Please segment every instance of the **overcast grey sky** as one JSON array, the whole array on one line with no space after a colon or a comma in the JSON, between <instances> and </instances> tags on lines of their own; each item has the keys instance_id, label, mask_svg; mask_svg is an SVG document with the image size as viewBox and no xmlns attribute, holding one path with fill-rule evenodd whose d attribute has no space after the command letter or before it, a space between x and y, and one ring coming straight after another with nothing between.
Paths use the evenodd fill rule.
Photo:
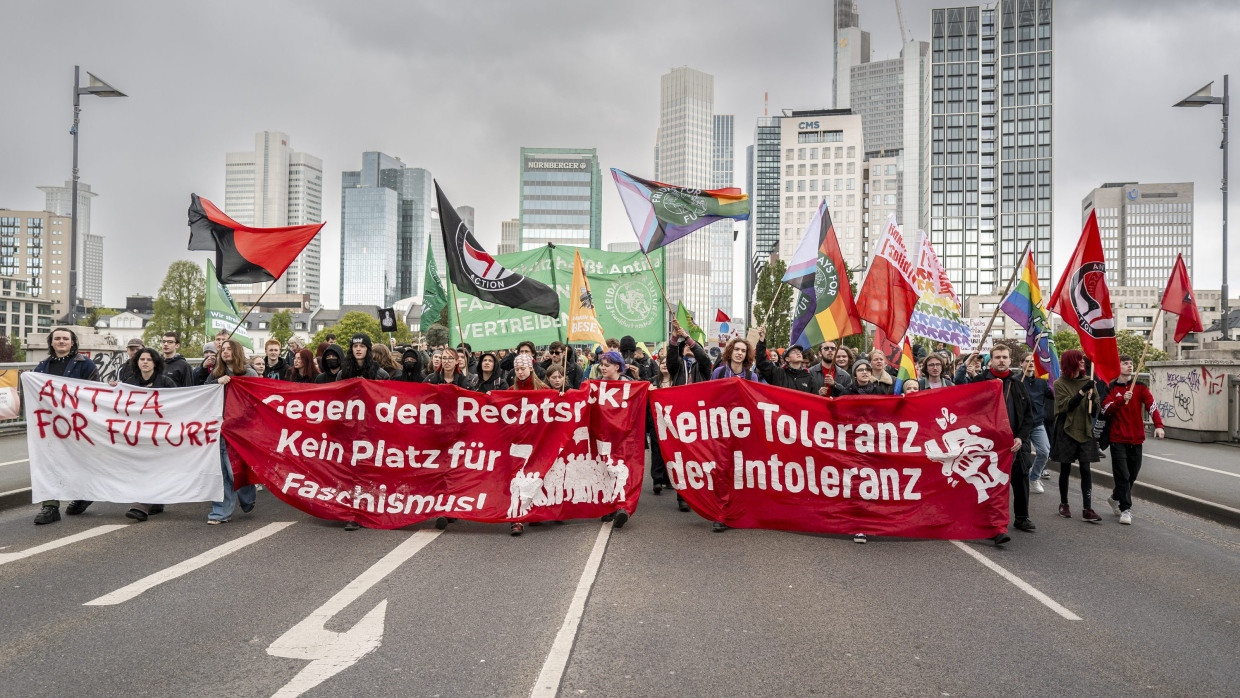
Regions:
<instances>
[{"instance_id":1,"label":"overcast grey sky","mask_svg":"<svg viewBox=\"0 0 1240 698\"><path fill-rule=\"evenodd\" d=\"M255 131L278 130L289 134L293 148L322 157L324 165L324 301L334 307L338 287L340 171L360 167L361 151L380 150L433 173L455 205L475 205L479 240L494 248L502 220L517 216L519 147L597 147L602 165L651 176L661 74L684 64L715 75L715 112L736 114L738 178L767 91L771 110L831 106L831 1L709 2L468 2L380 1L24 2L1 0L6 36L0 45L0 208L42 208L41 184L61 184L71 175L71 77L75 62L131 95L126 100L83 98L80 153L82 178L99 193L92 208L92 231L106 236L104 301L119 306L128 293L155 293L170 261L205 257L187 252L186 210L191 191L223 203L224 152L252 148ZM1204 84L1240 66L1240 3L1219 1L1059 0L1055 9L1055 259L1058 272L1080 233L1080 201L1091 188L1107 181L1195 181L1197 202L1194 283L1199 288L1218 288L1221 276L1220 109L1174 110L1170 105ZM900 32L890 0L860 0L861 25L872 34L875 60L897 56ZM604 186L604 242L633 239L613 186ZM950 3L906 0L903 14L916 39L929 40L930 8ZM1240 285L1240 245L1231 244L1231 295Z\"/></svg>"}]
</instances>

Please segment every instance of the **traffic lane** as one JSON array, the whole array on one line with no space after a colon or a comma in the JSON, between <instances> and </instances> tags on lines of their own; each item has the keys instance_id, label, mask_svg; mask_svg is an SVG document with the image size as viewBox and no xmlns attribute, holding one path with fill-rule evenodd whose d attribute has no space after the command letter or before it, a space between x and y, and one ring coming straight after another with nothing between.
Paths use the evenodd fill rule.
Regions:
<instances>
[{"instance_id":1,"label":"traffic lane","mask_svg":"<svg viewBox=\"0 0 1240 698\"><path fill-rule=\"evenodd\" d=\"M38 556L0 566L0 578L7 588L1 608L7 632L0 643L0 671L16 695L50 694L54 692L125 692L137 695L271 695L308 662L269 656L265 648L413 532L344 532L338 523L324 522L302 515L264 492L253 515L236 517L227 525L207 526L202 505L179 505L145 523ZM81 604L275 521L293 521L297 524L192 573L159 586L117 606L85 606ZM56 533L64 536L103 520L112 523L123 508L95 505L82 517L74 517ZM7 531L16 526L46 532L62 524L36 528L7 514L1 526ZM352 606L340 615L348 622Z\"/></svg>"},{"instance_id":2,"label":"traffic lane","mask_svg":"<svg viewBox=\"0 0 1240 698\"><path fill-rule=\"evenodd\" d=\"M1240 448L1221 444L1200 444L1180 441L1158 440L1150 438L1143 445L1142 465L1137 480L1135 496L1140 497L1142 485L1149 485L1235 509L1240 509ZM1108 450L1104 459L1093 465L1093 470L1105 475L1108 494L1112 471L1113 454ZM1173 505L1191 510L1197 505L1189 501ZM1053 479L1047 486L1049 492L1056 489ZM1059 466L1052 462L1049 467L1055 471ZM1170 500L1163 500L1166 504L1174 504ZM1104 500L1101 505L1107 507Z\"/></svg>"},{"instance_id":3,"label":"traffic lane","mask_svg":"<svg viewBox=\"0 0 1240 698\"><path fill-rule=\"evenodd\" d=\"M927 693L978 694L1012 686L1032 694L1060 693L1064 675L1045 671L1047 667L1071 667L1084 661L1077 645L1059 641L1080 629L946 542L876 538L862 547L841 536L814 536L752 529L710 534L708 521L666 506L644 507L607 551L559 695L632 693L646 695L791 695L836 694L899 695ZM1107 693L1116 677L1092 667L1072 677L1073 687ZM1024 533L1002 554L1023 556ZM988 555L996 552L988 542L978 548Z\"/></svg>"},{"instance_id":4,"label":"traffic lane","mask_svg":"<svg viewBox=\"0 0 1240 698\"><path fill-rule=\"evenodd\" d=\"M0 437L0 493L10 492L30 487L29 467L27 445L26 439L24 434ZM20 499L13 499L13 503L25 503Z\"/></svg>"}]
</instances>

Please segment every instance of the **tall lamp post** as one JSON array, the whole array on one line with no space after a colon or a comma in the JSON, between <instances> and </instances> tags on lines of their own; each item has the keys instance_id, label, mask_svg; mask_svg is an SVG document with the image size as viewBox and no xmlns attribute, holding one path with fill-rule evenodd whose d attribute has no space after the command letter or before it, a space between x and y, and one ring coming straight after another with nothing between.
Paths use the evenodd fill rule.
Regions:
<instances>
[{"instance_id":1,"label":"tall lamp post","mask_svg":"<svg viewBox=\"0 0 1240 698\"><path fill-rule=\"evenodd\" d=\"M1229 94L1228 89L1229 75L1224 75L1223 95L1219 97L1212 95L1212 82L1175 104L1174 107L1199 107L1219 103L1222 107L1222 142L1220 147L1223 153L1222 179L1221 183L1222 201L1222 243L1221 324L1223 341L1230 340L1228 297L1228 160L1228 134Z\"/></svg>"},{"instance_id":2,"label":"tall lamp post","mask_svg":"<svg viewBox=\"0 0 1240 698\"><path fill-rule=\"evenodd\" d=\"M76 321L78 305L77 264L78 237L77 233L79 168L78 167L78 143L80 104L80 95L89 94L101 97L125 97L125 94L88 72L89 84L84 87L80 86L80 66L75 65L74 74L73 111L73 125L70 132L73 137L71 201L71 217L69 287L68 292L69 308L65 319L71 324Z\"/></svg>"}]
</instances>

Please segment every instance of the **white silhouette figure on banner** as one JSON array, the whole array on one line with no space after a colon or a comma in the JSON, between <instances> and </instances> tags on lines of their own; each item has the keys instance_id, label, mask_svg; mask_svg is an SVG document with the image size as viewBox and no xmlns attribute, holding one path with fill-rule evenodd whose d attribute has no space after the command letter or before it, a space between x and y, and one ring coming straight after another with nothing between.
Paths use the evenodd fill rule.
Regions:
<instances>
[{"instance_id":1,"label":"white silhouette figure on banner","mask_svg":"<svg viewBox=\"0 0 1240 698\"><path fill-rule=\"evenodd\" d=\"M925 450L928 458L942 464L942 473L954 487L956 482L951 475L956 475L976 488L979 504L989 499L989 490L997 486L1006 486L1010 477L998 467L999 457L993 450L993 440L975 435L982 430L975 425L946 432L942 438L945 449L940 447L937 441L926 441Z\"/></svg>"},{"instance_id":2,"label":"white silhouette figure on banner","mask_svg":"<svg viewBox=\"0 0 1240 698\"><path fill-rule=\"evenodd\" d=\"M511 519L526 516L534 506L557 506L567 501L573 503L608 503L624 501L629 472L623 460L615 461L611 458L612 446L610 442L591 441L587 427L579 427L574 432L570 443L565 444L545 473L526 473L524 466L514 476L510 484L511 503L508 514ZM532 446L516 444L509 448L513 456L528 459L532 452Z\"/></svg>"}]
</instances>

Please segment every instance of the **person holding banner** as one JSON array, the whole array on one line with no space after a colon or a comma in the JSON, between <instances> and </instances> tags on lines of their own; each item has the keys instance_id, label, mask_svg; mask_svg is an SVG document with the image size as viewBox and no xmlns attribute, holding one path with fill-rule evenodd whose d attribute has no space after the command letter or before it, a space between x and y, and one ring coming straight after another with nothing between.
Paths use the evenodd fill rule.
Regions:
<instances>
[{"instance_id":1,"label":"person holding banner","mask_svg":"<svg viewBox=\"0 0 1240 698\"><path fill-rule=\"evenodd\" d=\"M832 396L857 395L889 395L885 387L874 379L874 373L870 363L866 358L860 358L853 363L853 383L845 389L838 384L832 389Z\"/></svg>"},{"instance_id":2,"label":"person holding banner","mask_svg":"<svg viewBox=\"0 0 1240 698\"><path fill-rule=\"evenodd\" d=\"M557 365L552 365L546 371L545 376L548 387L563 395L568 387L565 374L563 368Z\"/></svg>"},{"instance_id":3,"label":"person holding banner","mask_svg":"<svg viewBox=\"0 0 1240 698\"><path fill-rule=\"evenodd\" d=\"M150 347L142 347L126 364L128 369L124 383L142 388L169 389L180 387L166 372L166 367L162 356ZM147 521L149 515L163 512L165 506L161 504L136 503L126 512L127 517L139 522Z\"/></svg>"},{"instance_id":4,"label":"person holding banner","mask_svg":"<svg viewBox=\"0 0 1240 698\"><path fill-rule=\"evenodd\" d=\"M314 368L314 354L308 349L302 348L293 356L287 380L296 383L313 383L316 375Z\"/></svg>"},{"instance_id":5,"label":"person holding banner","mask_svg":"<svg viewBox=\"0 0 1240 698\"><path fill-rule=\"evenodd\" d=\"M576 360L575 353L571 347L565 345L557 340L550 344L548 350L549 357L537 366L542 369L541 377L546 381L546 373L551 367L556 366L560 367L565 376L568 386L573 389L580 388L582 380L582 372Z\"/></svg>"},{"instance_id":6,"label":"person holding banner","mask_svg":"<svg viewBox=\"0 0 1240 698\"><path fill-rule=\"evenodd\" d=\"M880 385L885 392L883 394L891 395L895 394L895 389L894 378L891 374L891 370L888 366L887 357L880 349L872 349L869 356L874 383Z\"/></svg>"},{"instance_id":7,"label":"person holding banner","mask_svg":"<svg viewBox=\"0 0 1240 698\"><path fill-rule=\"evenodd\" d=\"M823 377L821 373L811 373L803 367L804 349L798 345L792 345L785 350L783 365L777 365L768 358L765 341L766 331L764 325L758 328L759 339L756 350L757 371L768 384L817 395L823 386Z\"/></svg>"},{"instance_id":8,"label":"person holding banner","mask_svg":"<svg viewBox=\"0 0 1240 698\"><path fill-rule=\"evenodd\" d=\"M73 331L65 327L57 327L50 333L47 340L49 356L37 365L33 372L91 381L99 381L99 372L97 366L87 356L78 353L78 337ZM43 525L56 522L61 519L58 500L46 500L41 503L41 509L34 519L34 525ZM66 509L66 515L80 515L94 502L85 500L72 500Z\"/></svg>"},{"instance_id":9,"label":"person holding banner","mask_svg":"<svg viewBox=\"0 0 1240 698\"><path fill-rule=\"evenodd\" d=\"M746 340L739 337L733 337L727 344L722 354L723 360L717 368L711 373L711 379L720 379L736 377L755 382L764 382L753 368L755 358Z\"/></svg>"},{"instance_id":10,"label":"person holding banner","mask_svg":"<svg viewBox=\"0 0 1240 698\"><path fill-rule=\"evenodd\" d=\"M248 513L254 509L256 498L256 489L254 485L247 485L235 491L233 474L224 439L220 438L221 463L224 481L224 497L222 501L212 503L212 508L207 521L210 526L229 522L239 502L243 512ZM226 385L234 375L258 377L258 373L246 364L244 349L238 340L228 339L221 344L218 358L206 385L215 383Z\"/></svg>"},{"instance_id":11,"label":"person holding banner","mask_svg":"<svg viewBox=\"0 0 1240 698\"><path fill-rule=\"evenodd\" d=\"M1100 460L1100 452L1093 434L1093 423L1099 402L1095 392L1095 384L1086 371L1084 353L1075 349L1065 351L1060 358L1061 377L1054 384L1056 418L1050 458L1061 465L1059 480L1060 499L1059 516L1071 518L1068 496L1068 489L1071 467L1074 461L1079 464L1083 502L1082 518L1089 522L1100 522L1101 518L1092 508L1092 481L1090 464Z\"/></svg>"},{"instance_id":12,"label":"person holding banner","mask_svg":"<svg viewBox=\"0 0 1240 698\"><path fill-rule=\"evenodd\" d=\"M315 379L316 384L330 383L340 379L340 375L344 362L344 351L338 344L330 343L324 348L320 363L322 372L317 375Z\"/></svg>"},{"instance_id":13,"label":"person holding banner","mask_svg":"<svg viewBox=\"0 0 1240 698\"><path fill-rule=\"evenodd\" d=\"M627 371L623 355L617 350L612 350L602 354L599 361L600 379L606 381L629 381L633 380ZM626 523L629 517L629 513L622 509L618 509L614 513L603 516L602 521L614 521L613 527L617 529L622 528Z\"/></svg>"},{"instance_id":14,"label":"person holding banner","mask_svg":"<svg viewBox=\"0 0 1240 698\"><path fill-rule=\"evenodd\" d=\"M514 358L513 380L510 390L543 390L549 387L534 373L534 361L532 355L521 353Z\"/></svg>"},{"instance_id":15,"label":"person holding banner","mask_svg":"<svg viewBox=\"0 0 1240 698\"><path fill-rule=\"evenodd\" d=\"M496 390L504 390L508 388L508 384L498 366L499 361L495 354L490 352L484 352L478 362L478 372L475 378L474 390L484 394ZM563 377L563 370L559 372Z\"/></svg>"},{"instance_id":16,"label":"person holding banner","mask_svg":"<svg viewBox=\"0 0 1240 698\"><path fill-rule=\"evenodd\" d=\"M991 350L991 361L988 369L973 378L971 383L997 379L1002 382L1005 405L1014 440L1011 450L1015 455L1009 480L1012 492L1012 502L1015 513L1014 527L1027 533L1035 531L1036 527L1030 519L1028 507L1029 487L1029 463L1027 449L1023 447L1030 442L1030 433L1035 423L1029 395L1020 376L1011 371L1011 350L1006 344L996 343ZM1005 532L994 536L994 542L998 545L1011 541Z\"/></svg>"}]
</instances>

